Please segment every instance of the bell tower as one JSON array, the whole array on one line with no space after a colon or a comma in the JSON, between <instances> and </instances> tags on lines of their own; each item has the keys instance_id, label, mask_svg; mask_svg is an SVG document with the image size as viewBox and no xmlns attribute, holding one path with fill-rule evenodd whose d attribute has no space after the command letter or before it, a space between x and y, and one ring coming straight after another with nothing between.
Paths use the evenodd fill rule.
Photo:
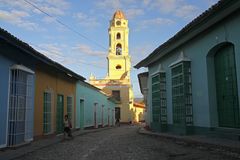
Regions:
<instances>
[{"instance_id":1,"label":"bell tower","mask_svg":"<svg viewBox=\"0 0 240 160\"><path fill-rule=\"evenodd\" d=\"M138 116L133 107L134 99L133 91L130 78L131 58L129 55L128 42L129 30L128 25L128 21L125 16L123 12L119 10L117 10L110 21L110 25L108 29L109 37L109 48L107 57L108 65L108 69L106 78L102 79L97 79L95 76L91 75L89 79L89 83L102 90L104 93L113 98L116 104L115 109L115 119L117 119L121 122L128 122L134 120Z\"/></svg>"},{"instance_id":2,"label":"bell tower","mask_svg":"<svg viewBox=\"0 0 240 160\"><path fill-rule=\"evenodd\" d=\"M129 52L128 47L128 33L129 35L128 21L122 11L119 10L114 13L112 20L110 20L110 26L108 30L109 34L109 52L107 57L108 61L108 74L107 78L110 79L122 79L120 80L126 79L130 79L130 68L131 68Z\"/></svg>"}]
</instances>

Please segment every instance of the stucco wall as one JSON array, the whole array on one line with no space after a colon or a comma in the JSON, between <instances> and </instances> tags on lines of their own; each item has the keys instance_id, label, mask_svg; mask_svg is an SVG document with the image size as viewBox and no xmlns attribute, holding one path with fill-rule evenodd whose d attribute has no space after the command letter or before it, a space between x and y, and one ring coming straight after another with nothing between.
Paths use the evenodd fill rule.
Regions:
<instances>
[{"instance_id":1,"label":"stucco wall","mask_svg":"<svg viewBox=\"0 0 240 160\"><path fill-rule=\"evenodd\" d=\"M214 86L208 82L213 78L214 72L207 67L207 57L210 50L215 46L221 43L226 42L234 43L237 74L238 88L239 101L240 99L240 35L239 29L240 23L240 16L239 11L238 13L208 29L208 30L173 51L153 65L149 67L149 79L148 83L149 93L148 95L150 111L149 115L152 122L151 112L152 108L151 99L151 76L158 71L159 64L161 64L163 68L166 72L167 86L167 106L168 124L172 124L172 97L171 74L171 68L168 66L175 61L176 61L181 51L183 51L186 57L188 57L191 61L192 84L193 116L193 120L194 126L207 127L214 127L218 125L217 120L216 99L212 98L208 98L213 94L209 90L214 90Z\"/></svg>"},{"instance_id":2,"label":"stucco wall","mask_svg":"<svg viewBox=\"0 0 240 160\"><path fill-rule=\"evenodd\" d=\"M76 97L76 127L79 128L80 128L80 114L81 116L80 109L80 100L83 100L84 102L84 127L90 127L94 126L94 103L97 103L97 123L98 125L102 125L102 105L104 106L103 112L104 118L104 123L103 125L108 125L108 107L110 110L111 111L115 109L115 104L112 103L107 99L108 97L104 95L95 89L94 89L79 81L77 84ZM111 118L116 116L111 112L109 112L109 116Z\"/></svg>"},{"instance_id":3,"label":"stucco wall","mask_svg":"<svg viewBox=\"0 0 240 160\"><path fill-rule=\"evenodd\" d=\"M131 92L131 88L127 86L108 86L104 88L103 87L103 91L109 94L112 94L112 90L119 90L120 92L121 103L116 105L121 108L120 109L120 121L123 122L128 122L134 118L131 115L131 111L132 113L131 109L133 108L133 102L129 103L133 97L133 93Z\"/></svg>"},{"instance_id":4,"label":"stucco wall","mask_svg":"<svg viewBox=\"0 0 240 160\"><path fill-rule=\"evenodd\" d=\"M60 94L64 96L64 115L67 114L67 96L72 96L73 98L73 110L72 114L73 118L72 117L73 128L75 123L74 121L75 111L75 92L76 94L75 87L75 82L66 78L64 78L60 75L58 75L55 73L50 73L46 71L44 71L38 68L37 70L36 68L36 76L35 97L35 102L34 123L34 136L38 136L43 135L43 111L44 103L43 105L44 97L44 92L50 92L52 95L52 120L52 132L53 134L56 130L56 111L57 95Z\"/></svg>"}]
</instances>

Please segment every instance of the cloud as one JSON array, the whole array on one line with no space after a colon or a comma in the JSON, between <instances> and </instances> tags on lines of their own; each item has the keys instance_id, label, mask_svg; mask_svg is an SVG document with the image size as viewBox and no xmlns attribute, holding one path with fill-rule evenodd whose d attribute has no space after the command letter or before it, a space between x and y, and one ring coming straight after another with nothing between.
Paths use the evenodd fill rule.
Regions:
<instances>
[{"instance_id":1,"label":"cloud","mask_svg":"<svg viewBox=\"0 0 240 160\"><path fill-rule=\"evenodd\" d=\"M153 26L155 27L157 27L155 26L160 27L168 25L171 25L175 23L174 21L170 19L160 18L157 18L153 19L149 19L141 21L137 28L136 27L136 31L139 31Z\"/></svg>"},{"instance_id":2,"label":"cloud","mask_svg":"<svg viewBox=\"0 0 240 160\"><path fill-rule=\"evenodd\" d=\"M23 11L19 11L15 10L9 11L0 10L0 19L11 24L15 25L19 27L24 28L28 30L42 30L39 27L39 25L26 19L27 18L30 16L27 12Z\"/></svg>"},{"instance_id":3,"label":"cloud","mask_svg":"<svg viewBox=\"0 0 240 160\"><path fill-rule=\"evenodd\" d=\"M56 18L46 16L44 17L43 17L42 21L49 24L50 23L56 22Z\"/></svg>"},{"instance_id":4,"label":"cloud","mask_svg":"<svg viewBox=\"0 0 240 160\"><path fill-rule=\"evenodd\" d=\"M120 2L120 0L104 0L100 1L97 1L95 4L98 8L106 10L105 9L115 10L121 8L122 6Z\"/></svg>"},{"instance_id":5,"label":"cloud","mask_svg":"<svg viewBox=\"0 0 240 160\"><path fill-rule=\"evenodd\" d=\"M27 11L32 10L33 10L32 6L31 6L28 4L23 0L10 1L8 0L0 0L1 7L10 9L10 10L18 8L16 9L21 10Z\"/></svg>"},{"instance_id":6,"label":"cloud","mask_svg":"<svg viewBox=\"0 0 240 160\"><path fill-rule=\"evenodd\" d=\"M175 13L177 17L181 17L186 19L190 19L194 17L196 17L198 12L197 13L198 8L196 6L190 5L185 5L181 7L181 9L175 11Z\"/></svg>"},{"instance_id":7,"label":"cloud","mask_svg":"<svg viewBox=\"0 0 240 160\"><path fill-rule=\"evenodd\" d=\"M62 46L55 44L40 44L34 47L38 50L38 51L51 59L55 61L62 62L60 61L64 61L65 57L63 53L62 52Z\"/></svg>"},{"instance_id":8,"label":"cloud","mask_svg":"<svg viewBox=\"0 0 240 160\"><path fill-rule=\"evenodd\" d=\"M140 15L144 15L144 10L136 7L139 2L139 0L103 0L101 1L97 1L95 4L96 8L108 13L109 14L111 14L117 10L124 8L126 10L122 10L125 12L126 16L128 19L132 19Z\"/></svg>"},{"instance_id":9,"label":"cloud","mask_svg":"<svg viewBox=\"0 0 240 160\"><path fill-rule=\"evenodd\" d=\"M126 10L126 17L129 19L131 19L141 15L144 15L144 10L142 9L132 9L134 8Z\"/></svg>"},{"instance_id":10,"label":"cloud","mask_svg":"<svg viewBox=\"0 0 240 160\"><path fill-rule=\"evenodd\" d=\"M199 8L198 7L187 3L186 0L156 0L149 2L151 0L148 0L145 4L150 6L150 8L157 9L162 13L166 14L170 14L175 16L187 19L195 17L198 13L199 12Z\"/></svg>"},{"instance_id":11,"label":"cloud","mask_svg":"<svg viewBox=\"0 0 240 160\"><path fill-rule=\"evenodd\" d=\"M37 15L41 15L43 16L42 21L46 23L51 23L55 21L54 18L47 18L46 15L39 10L35 8L30 4L28 3L31 3L39 8L43 11L49 14L54 17L66 15L67 12L66 12L69 7L70 7L70 3L65 0L32 0L27 2L24 0L11 1L7 0L0 0L1 14L0 12L1 19L9 23L28 30L45 30L40 28L39 26L32 18Z\"/></svg>"},{"instance_id":12,"label":"cloud","mask_svg":"<svg viewBox=\"0 0 240 160\"><path fill-rule=\"evenodd\" d=\"M148 5L149 4L151 0L143 0L143 3L144 5Z\"/></svg>"},{"instance_id":13,"label":"cloud","mask_svg":"<svg viewBox=\"0 0 240 160\"><path fill-rule=\"evenodd\" d=\"M41 6L40 9L47 13L51 15L55 15L56 17L56 15L61 16L65 14L64 10L56 7L44 5L45 6Z\"/></svg>"},{"instance_id":14,"label":"cloud","mask_svg":"<svg viewBox=\"0 0 240 160\"><path fill-rule=\"evenodd\" d=\"M72 48L72 50L82 55L88 56L101 57L101 58L106 57L107 53L103 51L94 51L90 46L83 44L80 44L76 45L76 46Z\"/></svg>"},{"instance_id":15,"label":"cloud","mask_svg":"<svg viewBox=\"0 0 240 160\"><path fill-rule=\"evenodd\" d=\"M50 14L55 16L56 15L64 15L66 10L70 7L70 3L65 0L28 0L31 3L35 5L42 10ZM12 1L6 0L0 0L0 3L2 3L2 5L10 9L15 9L22 10L29 13L31 12L33 13L42 14L40 11L35 8L25 1L23 0Z\"/></svg>"},{"instance_id":16,"label":"cloud","mask_svg":"<svg viewBox=\"0 0 240 160\"><path fill-rule=\"evenodd\" d=\"M101 61L97 60L99 61L93 61L92 60L91 65L102 68L107 69L107 61Z\"/></svg>"},{"instance_id":17,"label":"cloud","mask_svg":"<svg viewBox=\"0 0 240 160\"><path fill-rule=\"evenodd\" d=\"M149 44L142 44L144 45L140 45L135 47L130 50L130 51L132 58L132 66L136 65L139 62L153 51L154 47L155 48L157 47Z\"/></svg>"},{"instance_id":18,"label":"cloud","mask_svg":"<svg viewBox=\"0 0 240 160\"><path fill-rule=\"evenodd\" d=\"M77 20L78 23L83 26L88 27L95 27L99 25L99 24L96 19L85 14L81 12L79 12L74 15L74 16Z\"/></svg>"}]
</instances>

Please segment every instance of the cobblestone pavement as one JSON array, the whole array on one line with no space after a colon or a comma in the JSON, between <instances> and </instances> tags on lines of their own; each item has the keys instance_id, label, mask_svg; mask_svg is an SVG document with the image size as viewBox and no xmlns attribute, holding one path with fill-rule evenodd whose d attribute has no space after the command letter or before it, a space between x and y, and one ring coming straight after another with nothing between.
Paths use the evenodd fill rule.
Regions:
<instances>
[{"instance_id":1,"label":"cobblestone pavement","mask_svg":"<svg viewBox=\"0 0 240 160\"><path fill-rule=\"evenodd\" d=\"M178 144L174 143L173 141L154 137L143 135L137 134L138 126L122 126L116 128L88 134L76 137L72 140L66 140L60 143L56 144L50 146L26 155L17 159L18 160L141 160L207 160L232 160L235 158L228 157L219 153L215 152L211 152L206 149L202 149L185 146Z\"/></svg>"}]
</instances>

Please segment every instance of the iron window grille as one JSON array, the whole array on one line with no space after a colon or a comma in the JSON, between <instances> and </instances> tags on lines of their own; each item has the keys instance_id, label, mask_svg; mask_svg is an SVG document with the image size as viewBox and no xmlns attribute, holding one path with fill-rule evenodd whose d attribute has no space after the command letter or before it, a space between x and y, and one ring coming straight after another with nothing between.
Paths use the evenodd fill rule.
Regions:
<instances>
[{"instance_id":1,"label":"iron window grille","mask_svg":"<svg viewBox=\"0 0 240 160\"><path fill-rule=\"evenodd\" d=\"M51 115L52 113L51 108L52 104L52 100L51 93L47 92L44 92L44 103L43 118L43 133L46 134L50 133L51 131L51 126L52 122L51 120L52 116Z\"/></svg>"},{"instance_id":2,"label":"iron window grille","mask_svg":"<svg viewBox=\"0 0 240 160\"><path fill-rule=\"evenodd\" d=\"M167 123L167 111L166 94L166 73L164 72L160 72L152 77L152 112L153 122L160 122L161 125L166 125Z\"/></svg>"},{"instance_id":3,"label":"iron window grille","mask_svg":"<svg viewBox=\"0 0 240 160\"><path fill-rule=\"evenodd\" d=\"M8 146L12 146L24 143L32 140L33 134L33 109L34 87L34 72L33 72L25 67L18 65L14 65L10 70L10 79L9 108L8 129Z\"/></svg>"},{"instance_id":4,"label":"iron window grille","mask_svg":"<svg viewBox=\"0 0 240 160\"><path fill-rule=\"evenodd\" d=\"M192 101L192 90L191 71L191 65L190 61L183 61L173 66L172 67L172 94L173 114L173 120L174 124L182 125L187 126L192 126L193 124L193 120Z\"/></svg>"}]
</instances>

